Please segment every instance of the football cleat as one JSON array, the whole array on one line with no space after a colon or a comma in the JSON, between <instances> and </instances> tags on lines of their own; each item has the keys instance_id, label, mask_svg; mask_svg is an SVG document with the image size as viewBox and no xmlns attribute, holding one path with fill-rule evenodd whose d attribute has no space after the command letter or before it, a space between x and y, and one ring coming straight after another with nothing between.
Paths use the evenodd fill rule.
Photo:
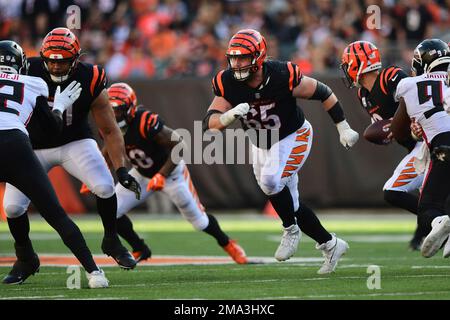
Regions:
<instances>
[{"instance_id":1,"label":"football cleat","mask_svg":"<svg viewBox=\"0 0 450 320\"><path fill-rule=\"evenodd\" d=\"M341 239L336 237L335 234L330 234L332 235L332 239L325 243L321 244L316 244L316 249L321 250L323 255L325 259L324 263L321 268L316 272L319 274L326 274L334 272L338 263L339 259L346 253L350 246L345 241Z\"/></svg>"},{"instance_id":2,"label":"football cleat","mask_svg":"<svg viewBox=\"0 0 450 320\"><path fill-rule=\"evenodd\" d=\"M410 241L409 244L409 249L412 251L419 251L421 250L421 246L423 241L423 238L424 237L415 235Z\"/></svg>"},{"instance_id":3,"label":"football cleat","mask_svg":"<svg viewBox=\"0 0 450 320\"><path fill-rule=\"evenodd\" d=\"M238 245L236 241L230 239L228 244L224 246L223 247L223 248L237 264L247 264L248 262L248 258L247 260L246 254L242 247Z\"/></svg>"},{"instance_id":4,"label":"football cleat","mask_svg":"<svg viewBox=\"0 0 450 320\"><path fill-rule=\"evenodd\" d=\"M29 276L33 275L37 272L39 272L40 262L38 257L34 252L34 256L32 258L25 260L21 259L17 259L8 275L3 279L2 283L11 285L18 284L22 284Z\"/></svg>"},{"instance_id":5,"label":"football cleat","mask_svg":"<svg viewBox=\"0 0 450 320\"><path fill-rule=\"evenodd\" d=\"M443 251L443 257L446 258L450 257L450 236L449 236L445 244Z\"/></svg>"},{"instance_id":6,"label":"football cleat","mask_svg":"<svg viewBox=\"0 0 450 320\"><path fill-rule=\"evenodd\" d=\"M103 270L99 269L90 273L85 272L88 280L88 284L89 288L93 289L98 288L106 288L110 285L107 279Z\"/></svg>"},{"instance_id":7,"label":"football cleat","mask_svg":"<svg viewBox=\"0 0 450 320\"><path fill-rule=\"evenodd\" d=\"M112 257L117 263L120 267L127 270L135 268L137 262L125 247L123 246L118 238L104 238L101 247L103 252L107 255Z\"/></svg>"},{"instance_id":8,"label":"football cleat","mask_svg":"<svg viewBox=\"0 0 450 320\"><path fill-rule=\"evenodd\" d=\"M434 218L431 224L432 228L431 232L427 235L423 242L421 250L422 256L428 258L434 256L441 247L444 242L450 233L450 217L447 215ZM445 255L445 247L444 249L444 257Z\"/></svg>"},{"instance_id":9,"label":"football cleat","mask_svg":"<svg viewBox=\"0 0 450 320\"><path fill-rule=\"evenodd\" d=\"M301 238L301 230L297 224L294 224L284 229L284 230L280 245L277 249L275 254L275 258L279 261L285 261L291 257L295 254L297 250L298 244Z\"/></svg>"},{"instance_id":10,"label":"football cleat","mask_svg":"<svg viewBox=\"0 0 450 320\"><path fill-rule=\"evenodd\" d=\"M137 251L133 251L133 253L132 254L137 263L144 260L151 258L152 253L149 247L145 244L144 244L141 250Z\"/></svg>"}]
</instances>

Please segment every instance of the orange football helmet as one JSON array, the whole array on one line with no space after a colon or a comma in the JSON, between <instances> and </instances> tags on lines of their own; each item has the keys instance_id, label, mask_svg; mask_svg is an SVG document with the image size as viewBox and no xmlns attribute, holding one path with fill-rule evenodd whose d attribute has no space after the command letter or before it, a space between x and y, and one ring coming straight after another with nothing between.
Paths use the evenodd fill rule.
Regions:
<instances>
[{"instance_id":1,"label":"orange football helmet","mask_svg":"<svg viewBox=\"0 0 450 320\"><path fill-rule=\"evenodd\" d=\"M121 129L127 126L127 123L133 118L134 118L137 107L137 99L136 95L134 91L128 84L124 83L113 83L107 90L110 102L114 111L117 123Z\"/></svg>"},{"instance_id":2,"label":"orange football helmet","mask_svg":"<svg viewBox=\"0 0 450 320\"><path fill-rule=\"evenodd\" d=\"M226 53L229 65L235 79L239 81L243 81L248 79L252 73L256 72L262 65L267 55L267 47L265 39L258 31L251 29L244 29L239 31L230 39ZM251 57L251 62L249 65L242 67L232 67L230 60L232 57Z\"/></svg>"},{"instance_id":3,"label":"orange football helmet","mask_svg":"<svg viewBox=\"0 0 450 320\"><path fill-rule=\"evenodd\" d=\"M342 56L341 67L347 81L346 85L350 88L354 86L359 87L359 79L361 75L381 68L382 66L379 51L375 45L367 41L355 41L345 48Z\"/></svg>"},{"instance_id":4,"label":"orange football helmet","mask_svg":"<svg viewBox=\"0 0 450 320\"><path fill-rule=\"evenodd\" d=\"M45 68L48 70L47 62L50 60L59 60L72 62L67 74L60 76L50 74L51 79L55 82L59 83L60 82L66 81L77 65L81 50L78 39L74 33L68 29L59 27L54 29L47 34L42 43L40 51L40 55L44 61Z\"/></svg>"}]
</instances>

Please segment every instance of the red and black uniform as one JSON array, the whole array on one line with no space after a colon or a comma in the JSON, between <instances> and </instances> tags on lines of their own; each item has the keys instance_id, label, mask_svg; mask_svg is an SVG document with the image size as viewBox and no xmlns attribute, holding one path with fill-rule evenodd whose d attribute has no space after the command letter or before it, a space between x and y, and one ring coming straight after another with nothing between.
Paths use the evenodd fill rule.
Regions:
<instances>
[{"instance_id":1,"label":"red and black uniform","mask_svg":"<svg viewBox=\"0 0 450 320\"><path fill-rule=\"evenodd\" d=\"M220 71L213 79L213 89L216 96L220 96L227 100L233 107L241 103L249 103L251 108L245 119L241 119L242 125L245 130L252 129L263 129L278 130L280 140L299 129L303 124L305 120L302 110L297 106L296 99L292 94L293 89L299 84L302 78L302 74L298 66L290 62L285 62L270 60L263 63L263 81L258 88L251 88L244 82L236 81L230 69ZM251 141L258 146L262 145L261 141ZM265 145L270 146L270 143Z\"/></svg>"},{"instance_id":2,"label":"red and black uniform","mask_svg":"<svg viewBox=\"0 0 450 320\"><path fill-rule=\"evenodd\" d=\"M49 88L49 104L52 103L57 86L60 85L62 91L73 81L79 82L83 88L80 96L71 108L67 109L63 114L63 128L61 134L57 135L52 134L42 127L42 123L33 116L28 126L30 138L34 149L46 149L61 146L73 141L89 138L94 138L88 120L89 111L92 103L106 87L107 83L107 79L105 71L102 67L82 62L79 62L73 73L68 80L60 84L53 82L49 77L48 72L45 68L43 61L40 57L29 58L29 75L40 77L45 80Z\"/></svg>"},{"instance_id":3,"label":"red and black uniform","mask_svg":"<svg viewBox=\"0 0 450 320\"><path fill-rule=\"evenodd\" d=\"M155 142L154 137L157 134L163 129L164 123L159 115L148 110L142 109L138 109L124 136L126 151L128 157L133 165L141 175L151 178L158 172L167 160L169 156L169 154L165 147L162 146Z\"/></svg>"},{"instance_id":4,"label":"red and black uniform","mask_svg":"<svg viewBox=\"0 0 450 320\"><path fill-rule=\"evenodd\" d=\"M361 87L358 91L358 97L361 104L371 117L373 122L385 119L391 119L394 115L400 103L395 101L395 95L398 83L404 78L409 76L400 68L396 66L391 66L380 70L371 91ZM410 151L414 148L416 142L412 138L403 144L401 144Z\"/></svg>"}]
</instances>

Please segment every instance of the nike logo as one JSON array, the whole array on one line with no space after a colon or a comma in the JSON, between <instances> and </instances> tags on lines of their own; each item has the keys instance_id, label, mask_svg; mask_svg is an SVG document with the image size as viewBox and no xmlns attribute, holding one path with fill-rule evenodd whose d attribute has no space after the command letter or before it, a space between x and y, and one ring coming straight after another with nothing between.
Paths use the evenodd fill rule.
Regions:
<instances>
[{"instance_id":1,"label":"nike logo","mask_svg":"<svg viewBox=\"0 0 450 320\"><path fill-rule=\"evenodd\" d=\"M394 82L396 79L398 75L397 73L391 80Z\"/></svg>"}]
</instances>

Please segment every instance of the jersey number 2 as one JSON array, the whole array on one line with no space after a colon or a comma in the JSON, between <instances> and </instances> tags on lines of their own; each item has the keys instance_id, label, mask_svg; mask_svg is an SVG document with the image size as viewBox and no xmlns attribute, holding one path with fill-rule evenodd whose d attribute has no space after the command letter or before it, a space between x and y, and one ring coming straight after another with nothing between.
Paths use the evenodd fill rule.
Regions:
<instances>
[{"instance_id":1,"label":"jersey number 2","mask_svg":"<svg viewBox=\"0 0 450 320\"><path fill-rule=\"evenodd\" d=\"M21 105L23 103L24 93L24 83L1 79L0 82L0 89L7 87L12 87L12 93L0 93L0 111L3 112L13 113L14 114L19 115L19 111L13 108L9 108L7 105L7 100L12 101L17 103Z\"/></svg>"},{"instance_id":2,"label":"jersey number 2","mask_svg":"<svg viewBox=\"0 0 450 320\"><path fill-rule=\"evenodd\" d=\"M423 113L426 119L430 118L434 114L438 112L444 111L443 104L443 99L442 94L443 90L441 81L433 81L429 80L427 81L422 81L417 83L418 92L419 104L423 104L431 99L435 107Z\"/></svg>"}]
</instances>

